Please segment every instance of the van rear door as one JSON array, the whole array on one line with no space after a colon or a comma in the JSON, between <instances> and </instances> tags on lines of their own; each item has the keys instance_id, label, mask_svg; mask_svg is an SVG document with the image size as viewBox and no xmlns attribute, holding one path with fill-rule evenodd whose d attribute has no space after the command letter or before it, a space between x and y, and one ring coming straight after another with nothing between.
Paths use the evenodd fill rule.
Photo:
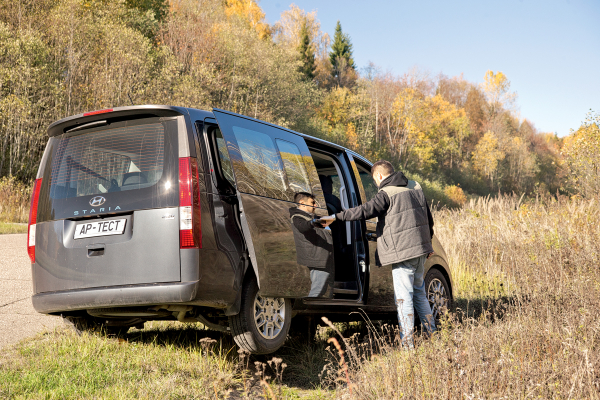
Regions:
<instances>
[{"instance_id":1,"label":"van rear door","mask_svg":"<svg viewBox=\"0 0 600 400\"><path fill-rule=\"evenodd\" d=\"M185 130L184 117L171 111L166 116L154 115L148 111L133 113L129 110L127 114L115 112L97 116L96 120L72 120L72 127L67 126L50 139L47 157L41 171L43 176L39 201L36 238L36 260L33 266L34 292L38 293L96 287L180 281L178 194L178 166L180 130Z\"/></svg>"}]
</instances>

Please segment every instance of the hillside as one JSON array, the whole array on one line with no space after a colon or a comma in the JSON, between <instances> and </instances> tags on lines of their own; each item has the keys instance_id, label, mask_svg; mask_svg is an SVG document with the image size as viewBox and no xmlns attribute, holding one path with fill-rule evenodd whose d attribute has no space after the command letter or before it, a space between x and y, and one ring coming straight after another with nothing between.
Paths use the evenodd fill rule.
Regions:
<instances>
[{"instance_id":1,"label":"hillside","mask_svg":"<svg viewBox=\"0 0 600 400\"><path fill-rule=\"evenodd\" d=\"M560 152L562 141L553 134L539 132L531 121L518 117L516 96L503 72L488 71L480 83L413 70L399 76L384 72L374 64L361 68L353 62L350 38L339 23L332 39L323 31L315 12L306 12L292 5L273 26L266 23L261 8L253 1L231 0L31 0L18 2L0 0L0 176L9 176L28 184L35 174L46 140L45 129L55 120L85 111L135 104L166 104L209 109L219 107L275 123L348 146L373 159L386 158L424 183L429 199L456 206L466 200L465 194L480 195L511 191L535 194L567 190Z\"/></svg>"}]
</instances>

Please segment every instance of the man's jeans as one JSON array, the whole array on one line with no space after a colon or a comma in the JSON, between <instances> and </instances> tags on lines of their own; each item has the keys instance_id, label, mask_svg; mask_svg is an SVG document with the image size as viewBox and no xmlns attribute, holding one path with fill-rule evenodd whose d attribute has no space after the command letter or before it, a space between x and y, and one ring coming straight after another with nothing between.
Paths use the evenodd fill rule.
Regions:
<instances>
[{"instance_id":1,"label":"man's jeans","mask_svg":"<svg viewBox=\"0 0 600 400\"><path fill-rule=\"evenodd\" d=\"M435 324L430 306L426 296L424 277L424 267L426 255L425 255L393 264L392 269L395 297L401 334L402 344L413 348L414 310L418 313L420 319L426 329L431 333L436 330Z\"/></svg>"}]
</instances>

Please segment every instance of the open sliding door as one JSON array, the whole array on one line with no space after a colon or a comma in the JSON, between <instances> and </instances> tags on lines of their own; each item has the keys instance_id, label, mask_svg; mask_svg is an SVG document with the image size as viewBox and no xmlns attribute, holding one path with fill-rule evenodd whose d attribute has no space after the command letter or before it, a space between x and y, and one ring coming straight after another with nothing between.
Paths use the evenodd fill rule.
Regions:
<instances>
[{"instance_id":1,"label":"open sliding door","mask_svg":"<svg viewBox=\"0 0 600 400\"><path fill-rule=\"evenodd\" d=\"M307 296L311 289L310 271L307 267L298 264L296 248L290 213L297 205L293 202L295 193L301 191L312 193L321 189L316 172L312 175L308 161L312 162L308 148L301 137L283 129L221 110L213 110L226 143L226 147L232 164L236 188L240 206L240 220L251 260L262 295L269 296L298 298Z\"/></svg>"}]
</instances>

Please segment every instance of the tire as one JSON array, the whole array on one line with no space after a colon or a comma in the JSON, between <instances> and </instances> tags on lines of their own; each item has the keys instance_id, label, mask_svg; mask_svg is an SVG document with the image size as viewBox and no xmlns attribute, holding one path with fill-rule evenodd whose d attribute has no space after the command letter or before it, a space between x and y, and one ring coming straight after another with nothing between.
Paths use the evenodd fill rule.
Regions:
<instances>
[{"instance_id":1,"label":"tire","mask_svg":"<svg viewBox=\"0 0 600 400\"><path fill-rule=\"evenodd\" d=\"M292 317L291 303L290 299L266 297L260 296L256 279L253 277L246 280L242 289L242 293L240 313L229 317L229 325L236 344L241 348L253 354L266 354L274 352L282 346L286 339L289 330Z\"/></svg>"},{"instance_id":2,"label":"tire","mask_svg":"<svg viewBox=\"0 0 600 400\"><path fill-rule=\"evenodd\" d=\"M441 271L432 267L428 272L425 278L425 285L426 295L429 302L436 325L438 327L441 316L445 313L449 311L452 305L452 300L450 287Z\"/></svg>"}]
</instances>

